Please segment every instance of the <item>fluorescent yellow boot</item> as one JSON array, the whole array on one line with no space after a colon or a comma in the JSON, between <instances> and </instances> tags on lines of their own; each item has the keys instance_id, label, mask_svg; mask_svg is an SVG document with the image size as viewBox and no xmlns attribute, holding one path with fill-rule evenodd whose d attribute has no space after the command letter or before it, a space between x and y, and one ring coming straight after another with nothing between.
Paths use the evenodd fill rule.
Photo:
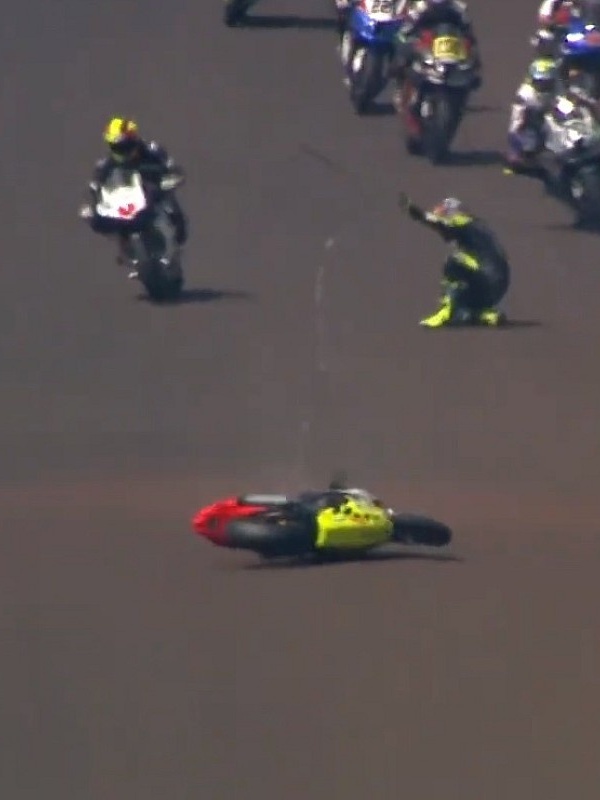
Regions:
<instances>
[{"instance_id":1,"label":"fluorescent yellow boot","mask_svg":"<svg viewBox=\"0 0 600 800\"><path fill-rule=\"evenodd\" d=\"M494 309L489 309L481 312L478 316L477 321L481 324L492 326L498 326L504 323L506 319L503 313Z\"/></svg>"},{"instance_id":2,"label":"fluorescent yellow boot","mask_svg":"<svg viewBox=\"0 0 600 800\"><path fill-rule=\"evenodd\" d=\"M431 328L437 328L445 325L449 323L452 317L452 306L449 298L443 298L441 308L434 314L420 321L420 326Z\"/></svg>"}]
</instances>

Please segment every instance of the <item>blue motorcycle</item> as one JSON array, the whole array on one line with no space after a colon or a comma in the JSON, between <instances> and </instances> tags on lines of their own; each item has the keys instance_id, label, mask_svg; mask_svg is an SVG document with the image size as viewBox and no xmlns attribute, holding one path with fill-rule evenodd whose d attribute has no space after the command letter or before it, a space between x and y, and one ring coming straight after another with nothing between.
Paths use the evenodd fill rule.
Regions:
<instances>
[{"instance_id":1,"label":"blue motorcycle","mask_svg":"<svg viewBox=\"0 0 600 800\"><path fill-rule=\"evenodd\" d=\"M341 58L352 104L357 114L365 114L371 105L387 85L390 75L390 69L395 50L395 44L402 22L395 15L395 2L391 0L362 0L350 11L341 43Z\"/></svg>"},{"instance_id":2,"label":"blue motorcycle","mask_svg":"<svg viewBox=\"0 0 600 800\"><path fill-rule=\"evenodd\" d=\"M600 86L599 82L600 70L600 26L593 24L587 23L582 19L573 19L560 45L559 56L564 66L568 67L572 65L582 71L586 89L594 97L600 97Z\"/></svg>"}]
</instances>

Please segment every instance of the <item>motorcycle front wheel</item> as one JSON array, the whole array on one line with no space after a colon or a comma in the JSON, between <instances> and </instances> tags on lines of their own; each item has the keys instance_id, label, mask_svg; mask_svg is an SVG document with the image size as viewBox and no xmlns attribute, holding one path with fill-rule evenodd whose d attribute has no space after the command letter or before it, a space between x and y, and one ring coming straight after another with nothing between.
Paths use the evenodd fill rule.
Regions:
<instances>
[{"instance_id":1,"label":"motorcycle front wheel","mask_svg":"<svg viewBox=\"0 0 600 800\"><path fill-rule=\"evenodd\" d=\"M448 546L452 539L452 530L445 524L424 516L412 514L399 514L394 516L394 525L393 538L395 542L410 545L420 545L438 547Z\"/></svg>"}]
</instances>

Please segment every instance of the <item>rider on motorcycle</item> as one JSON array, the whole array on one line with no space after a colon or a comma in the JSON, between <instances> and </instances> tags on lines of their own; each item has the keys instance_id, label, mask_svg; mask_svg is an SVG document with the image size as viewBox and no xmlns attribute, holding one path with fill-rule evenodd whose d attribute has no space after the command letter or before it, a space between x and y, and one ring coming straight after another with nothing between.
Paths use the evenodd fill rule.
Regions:
<instances>
[{"instance_id":1,"label":"rider on motorcycle","mask_svg":"<svg viewBox=\"0 0 600 800\"><path fill-rule=\"evenodd\" d=\"M403 24L398 38L396 58L396 64L399 84L403 81L405 75L412 62L417 55L417 46L419 37L423 30L444 23L456 25L469 40L472 46L475 60L475 70L480 74L481 64L477 42L469 15L467 4L458 0L401 0L397 9L398 16L403 17ZM474 88L478 88L481 84L481 76L478 74Z\"/></svg>"},{"instance_id":2,"label":"rider on motorcycle","mask_svg":"<svg viewBox=\"0 0 600 800\"><path fill-rule=\"evenodd\" d=\"M557 46L567 30L573 18L578 15L579 0L544 0L539 7L537 16L538 28L536 35L537 44L540 55L555 56Z\"/></svg>"},{"instance_id":3,"label":"rider on motorcycle","mask_svg":"<svg viewBox=\"0 0 600 800\"><path fill-rule=\"evenodd\" d=\"M90 187L92 198L90 209L91 213L87 214L92 230L102 234L106 233L103 222L97 215L95 211L102 185L115 167L125 166L138 170L144 182L157 186L166 175L181 172L164 147L153 141L147 142L140 136L137 124L131 120L117 117L110 120L104 131L104 140L108 147L108 155L96 163ZM188 240L187 221L173 191L162 190L160 200L168 215L174 228L177 243L182 245ZM126 245L127 239L126 235L118 235L120 253L117 258L118 263L124 263L127 259ZM135 272L130 276L135 278Z\"/></svg>"},{"instance_id":4,"label":"rider on motorcycle","mask_svg":"<svg viewBox=\"0 0 600 800\"><path fill-rule=\"evenodd\" d=\"M529 66L525 78L518 88L512 105L508 133L508 142L509 146L508 163L513 167L522 167L532 163L543 149L545 138L545 116L552 108L559 85L558 63L553 59L540 58L534 60Z\"/></svg>"},{"instance_id":5,"label":"rider on motorcycle","mask_svg":"<svg viewBox=\"0 0 600 800\"><path fill-rule=\"evenodd\" d=\"M335 0L337 16L337 26L338 34L341 39L346 31L352 10L361 3L361 0ZM393 13L393 16L398 17L402 15L401 7L406 4L406 0L382 0L380 11L384 13Z\"/></svg>"},{"instance_id":6,"label":"rider on motorcycle","mask_svg":"<svg viewBox=\"0 0 600 800\"><path fill-rule=\"evenodd\" d=\"M412 64L419 56L418 46L421 32L429 27L445 23L456 25L471 43L474 62L474 74L472 89L476 91L481 85L481 63L476 38L470 21L466 4L457 0L402 0L403 9L400 13L403 23L398 35L394 65L394 69L397 86L393 101L397 111L407 113L411 125L416 130L420 130L420 120L416 112L420 106L422 97L419 85L412 88L406 78Z\"/></svg>"},{"instance_id":7,"label":"rider on motorcycle","mask_svg":"<svg viewBox=\"0 0 600 800\"><path fill-rule=\"evenodd\" d=\"M444 265L442 286L444 290L440 310L419 322L423 327L436 328L449 324L472 323L496 326L504 322L505 316L496 307L507 291L510 283L510 269L506 255L487 224L467 211L457 198L447 198L427 212L417 206L405 195L400 196L400 205L411 218L426 225L441 235L443 239L451 245L451 253Z\"/></svg>"}]
</instances>

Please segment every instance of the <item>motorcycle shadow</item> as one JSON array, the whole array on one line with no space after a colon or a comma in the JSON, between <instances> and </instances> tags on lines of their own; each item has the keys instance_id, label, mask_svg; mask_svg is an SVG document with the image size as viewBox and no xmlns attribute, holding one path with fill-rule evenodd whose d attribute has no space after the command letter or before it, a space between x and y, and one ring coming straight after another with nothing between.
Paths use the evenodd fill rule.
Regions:
<instances>
[{"instance_id":1,"label":"motorcycle shadow","mask_svg":"<svg viewBox=\"0 0 600 800\"><path fill-rule=\"evenodd\" d=\"M483 103L469 103L467 107L467 112L475 114L481 113L482 114L486 113L495 114L504 113L505 109L501 106L495 106Z\"/></svg>"},{"instance_id":2,"label":"motorcycle shadow","mask_svg":"<svg viewBox=\"0 0 600 800\"><path fill-rule=\"evenodd\" d=\"M292 15L248 15L239 26L240 28L271 29L322 30L334 30L338 28L335 19L315 17L303 17Z\"/></svg>"},{"instance_id":3,"label":"motorcycle shadow","mask_svg":"<svg viewBox=\"0 0 600 800\"><path fill-rule=\"evenodd\" d=\"M261 570L272 570L301 569L338 566L348 564L379 564L394 561L427 561L435 563L465 563L464 558L448 553L427 552L415 550L397 551L391 551L382 550L360 555L337 556L333 557L281 558L246 564L243 568L250 571Z\"/></svg>"},{"instance_id":4,"label":"motorcycle shadow","mask_svg":"<svg viewBox=\"0 0 600 800\"><path fill-rule=\"evenodd\" d=\"M497 166L504 166L506 162L506 155L499 151L492 148L488 150L471 150L450 152L446 157L440 166L449 167L474 167Z\"/></svg>"},{"instance_id":5,"label":"motorcycle shadow","mask_svg":"<svg viewBox=\"0 0 600 800\"><path fill-rule=\"evenodd\" d=\"M377 101L370 104L362 115L364 117L388 117L396 114L396 110L392 102Z\"/></svg>"},{"instance_id":6,"label":"motorcycle shadow","mask_svg":"<svg viewBox=\"0 0 600 800\"><path fill-rule=\"evenodd\" d=\"M254 299L254 294L245 291L221 290L206 288L198 289L183 289L178 297L159 301L154 301L145 294L139 294L136 300L160 306L175 306L191 304L204 304L227 300L250 300Z\"/></svg>"}]
</instances>

